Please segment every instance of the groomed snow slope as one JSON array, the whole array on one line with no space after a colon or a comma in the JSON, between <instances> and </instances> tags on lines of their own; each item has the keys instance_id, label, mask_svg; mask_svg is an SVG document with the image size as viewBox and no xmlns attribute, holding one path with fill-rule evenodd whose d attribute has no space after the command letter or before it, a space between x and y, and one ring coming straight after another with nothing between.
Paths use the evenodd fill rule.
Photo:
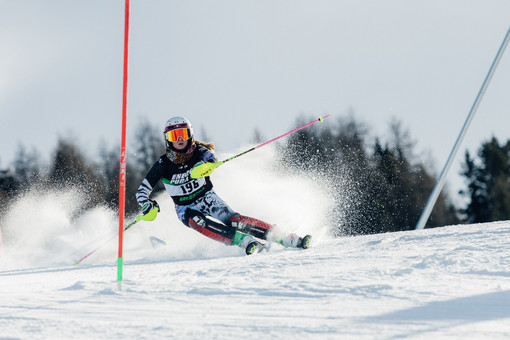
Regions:
<instances>
[{"instance_id":1,"label":"groomed snow slope","mask_svg":"<svg viewBox=\"0 0 510 340\"><path fill-rule=\"evenodd\" d=\"M316 243L307 251L275 249L271 252L246 257L236 248L210 250L220 256L213 258L173 259L126 261L122 291L117 290L115 263L81 266L63 265L39 268L0 270L0 338L156 339L161 338L190 339L234 339L245 338L268 339L389 339L394 338L449 339L506 339L510 337L510 222L495 223L335 239ZM163 248L153 248L154 253L170 252Z\"/></svg>"}]
</instances>

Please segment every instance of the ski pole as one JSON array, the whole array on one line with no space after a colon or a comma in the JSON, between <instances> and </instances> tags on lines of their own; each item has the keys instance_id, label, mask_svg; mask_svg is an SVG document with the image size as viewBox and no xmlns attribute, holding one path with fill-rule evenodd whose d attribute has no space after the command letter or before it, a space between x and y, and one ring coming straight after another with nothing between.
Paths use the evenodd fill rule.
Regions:
<instances>
[{"instance_id":1,"label":"ski pole","mask_svg":"<svg viewBox=\"0 0 510 340\"><path fill-rule=\"evenodd\" d=\"M117 233L107 240L102 244L77 261L74 261L73 265L77 265L79 264L84 260L97 251L103 247L118 235L118 231ZM126 231L138 222L142 220L143 220L144 215L140 215L132 222L123 229L123 231Z\"/></svg>"},{"instance_id":2,"label":"ski pole","mask_svg":"<svg viewBox=\"0 0 510 340\"><path fill-rule=\"evenodd\" d=\"M191 178L195 179L207 176L211 174L214 169L225 163L257 149L261 147L271 143L281 138L291 134L309 126L318 122L322 122L326 118L330 116L328 115L319 118L311 122L270 140L261 144L222 161L214 163L204 163L197 166L193 168L190 174Z\"/></svg>"}]
</instances>

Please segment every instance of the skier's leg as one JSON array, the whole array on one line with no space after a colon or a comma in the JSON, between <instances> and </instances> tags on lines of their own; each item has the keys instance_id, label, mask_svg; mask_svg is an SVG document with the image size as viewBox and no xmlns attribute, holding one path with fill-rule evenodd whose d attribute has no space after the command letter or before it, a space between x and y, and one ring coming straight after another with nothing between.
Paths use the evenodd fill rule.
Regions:
<instances>
[{"instance_id":1,"label":"skier's leg","mask_svg":"<svg viewBox=\"0 0 510 340\"><path fill-rule=\"evenodd\" d=\"M267 241L279 243L286 247L308 248L311 238L310 234L304 237L300 237L294 233L289 234L277 230L274 225L272 225L257 219L241 215L237 213L231 217L230 222L233 227L242 232Z\"/></svg>"},{"instance_id":2,"label":"skier's leg","mask_svg":"<svg viewBox=\"0 0 510 340\"><path fill-rule=\"evenodd\" d=\"M250 254L254 252L259 244L252 236L238 231L232 226L223 224L208 217L196 210L187 208L185 212L183 223L204 235L210 238L221 242L227 245L236 245L242 248L246 249L246 253Z\"/></svg>"},{"instance_id":3,"label":"skier's leg","mask_svg":"<svg viewBox=\"0 0 510 340\"><path fill-rule=\"evenodd\" d=\"M246 249L246 253L251 255L260 245L250 234L239 231L231 225L230 220L234 212L220 197L216 195L214 191L210 191L192 204L187 206L180 206L176 205L176 211L179 218L185 225L194 229L208 237L219 241L229 245L236 245Z\"/></svg>"},{"instance_id":4,"label":"skier's leg","mask_svg":"<svg viewBox=\"0 0 510 340\"><path fill-rule=\"evenodd\" d=\"M261 239L267 240L270 233L274 226L260 220L235 213L230 219L229 223L235 228L240 231Z\"/></svg>"},{"instance_id":5,"label":"skier's leg","mask_svg":"<svg viewBox=\"0 0 510 340\"><path fill-rule=\"evenodd\" d=\"M226 202L221 199L213 190L211 190L193 204L193 208L202 212L206 216L210 216L218 220L227 225L230 225L229 221L231 217L235 213Z\"/></svg>"},{"instance_id":6,"label":"skier's leg","mask_svg":"<svg viewBox=\"0 0 510 340\"><path fill-rule=\"evenodd\" d=\"M193 209L187 208L184 215L183 223L189 227L195 230L208 237L216 240L228 245L233 245L234 239L236 233L236 229L230 226L225 225L208 218L201 212Z\"/></svg>"}]
</instances>

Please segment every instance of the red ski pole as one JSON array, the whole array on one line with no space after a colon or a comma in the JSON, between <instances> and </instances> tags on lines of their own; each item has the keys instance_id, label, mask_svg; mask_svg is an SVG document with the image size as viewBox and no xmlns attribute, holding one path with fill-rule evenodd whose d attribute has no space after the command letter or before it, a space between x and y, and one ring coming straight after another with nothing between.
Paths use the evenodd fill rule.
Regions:
<instances>
[{"instance_id":1,"label":"red ski pole","mask_svg":"<svg viewBox=\"0 0 510 340\"><path fill-rule=\"evenodd\" d=\"M87 254L80 259L74 262L73 264L76 265L80 264L81 262L93 254L97 251L102 248L112 240L117 237L118 233L117 233L114 235L99 246L98 247ZM123 231L125 231L129 229L131 227L138 222L143 219L143 215L139 216L136 219L123 229Z\"/></svg>"}]
</instances>

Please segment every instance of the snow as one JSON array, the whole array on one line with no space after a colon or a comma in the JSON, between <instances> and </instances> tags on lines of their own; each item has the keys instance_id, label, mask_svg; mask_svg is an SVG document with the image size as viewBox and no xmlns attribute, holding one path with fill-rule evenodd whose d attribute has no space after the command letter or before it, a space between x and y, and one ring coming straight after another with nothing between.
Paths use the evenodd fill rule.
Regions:
<instances>
[{"instance_id":1,"label":"snow","mask_svg":"<svg viewBox=\"0 0 510 340\"><path fill-rule=\"evenodd\" d=\"M227 185L227 178L242 181L240 177L232 177L236 167L248 164L247 160L218 171L213 179L221 196L247 214L282 223L292 223L300 233L311 232L314 236L311 248L306 250L291 249L275 246L269 251L246 257L241 248L224 246L180 225L165 194L157 197L162 210L155 222L141 222L125 233L123 289L117 287L117 249L115 239L76 267L72 262L89 252L115 233L115 213L101 208L78 213L80 195L75 192L30 192L14 204L2 222L5 246L0 250L0 339L159 339L234 339L245 338L268 339L392 339L397 338L438 339L506 339L510 337L510 221L351 237L331 238L320 216L328 207L313 181L290 176L274 178L273 170L256 168L259 194L237 201L239 183ZM248 205L269 190L276 194L258 205ZM166 240L167 246L150 243L151 235ZM283 204L280 197L289 197Z\"/></svg>"},{"instance_id":2,"label":"snow","mask_svg":"<svg viewBox=\"0 0 510 340\"><path fill-rule=\"evenodd\" d=\"M510 337L510 251L508 246L510 221L490 224L445 227L438 229L333 239L317 242L308 250L279 249L246 257L239 251L211 247L210 259L188 253L190 259L175 259L172 254L175 250L157 247L150 251L166 255L157 260L126 260L122 290L117 290L115 262L74 266L68 265L0 270L1 283L0 332L2 338L92 338L96 339L127 338L234 339L241 338L286 339L290 337L326 339L452 338L481 338L502 339Z\"/></svg>"}]
</instances>

